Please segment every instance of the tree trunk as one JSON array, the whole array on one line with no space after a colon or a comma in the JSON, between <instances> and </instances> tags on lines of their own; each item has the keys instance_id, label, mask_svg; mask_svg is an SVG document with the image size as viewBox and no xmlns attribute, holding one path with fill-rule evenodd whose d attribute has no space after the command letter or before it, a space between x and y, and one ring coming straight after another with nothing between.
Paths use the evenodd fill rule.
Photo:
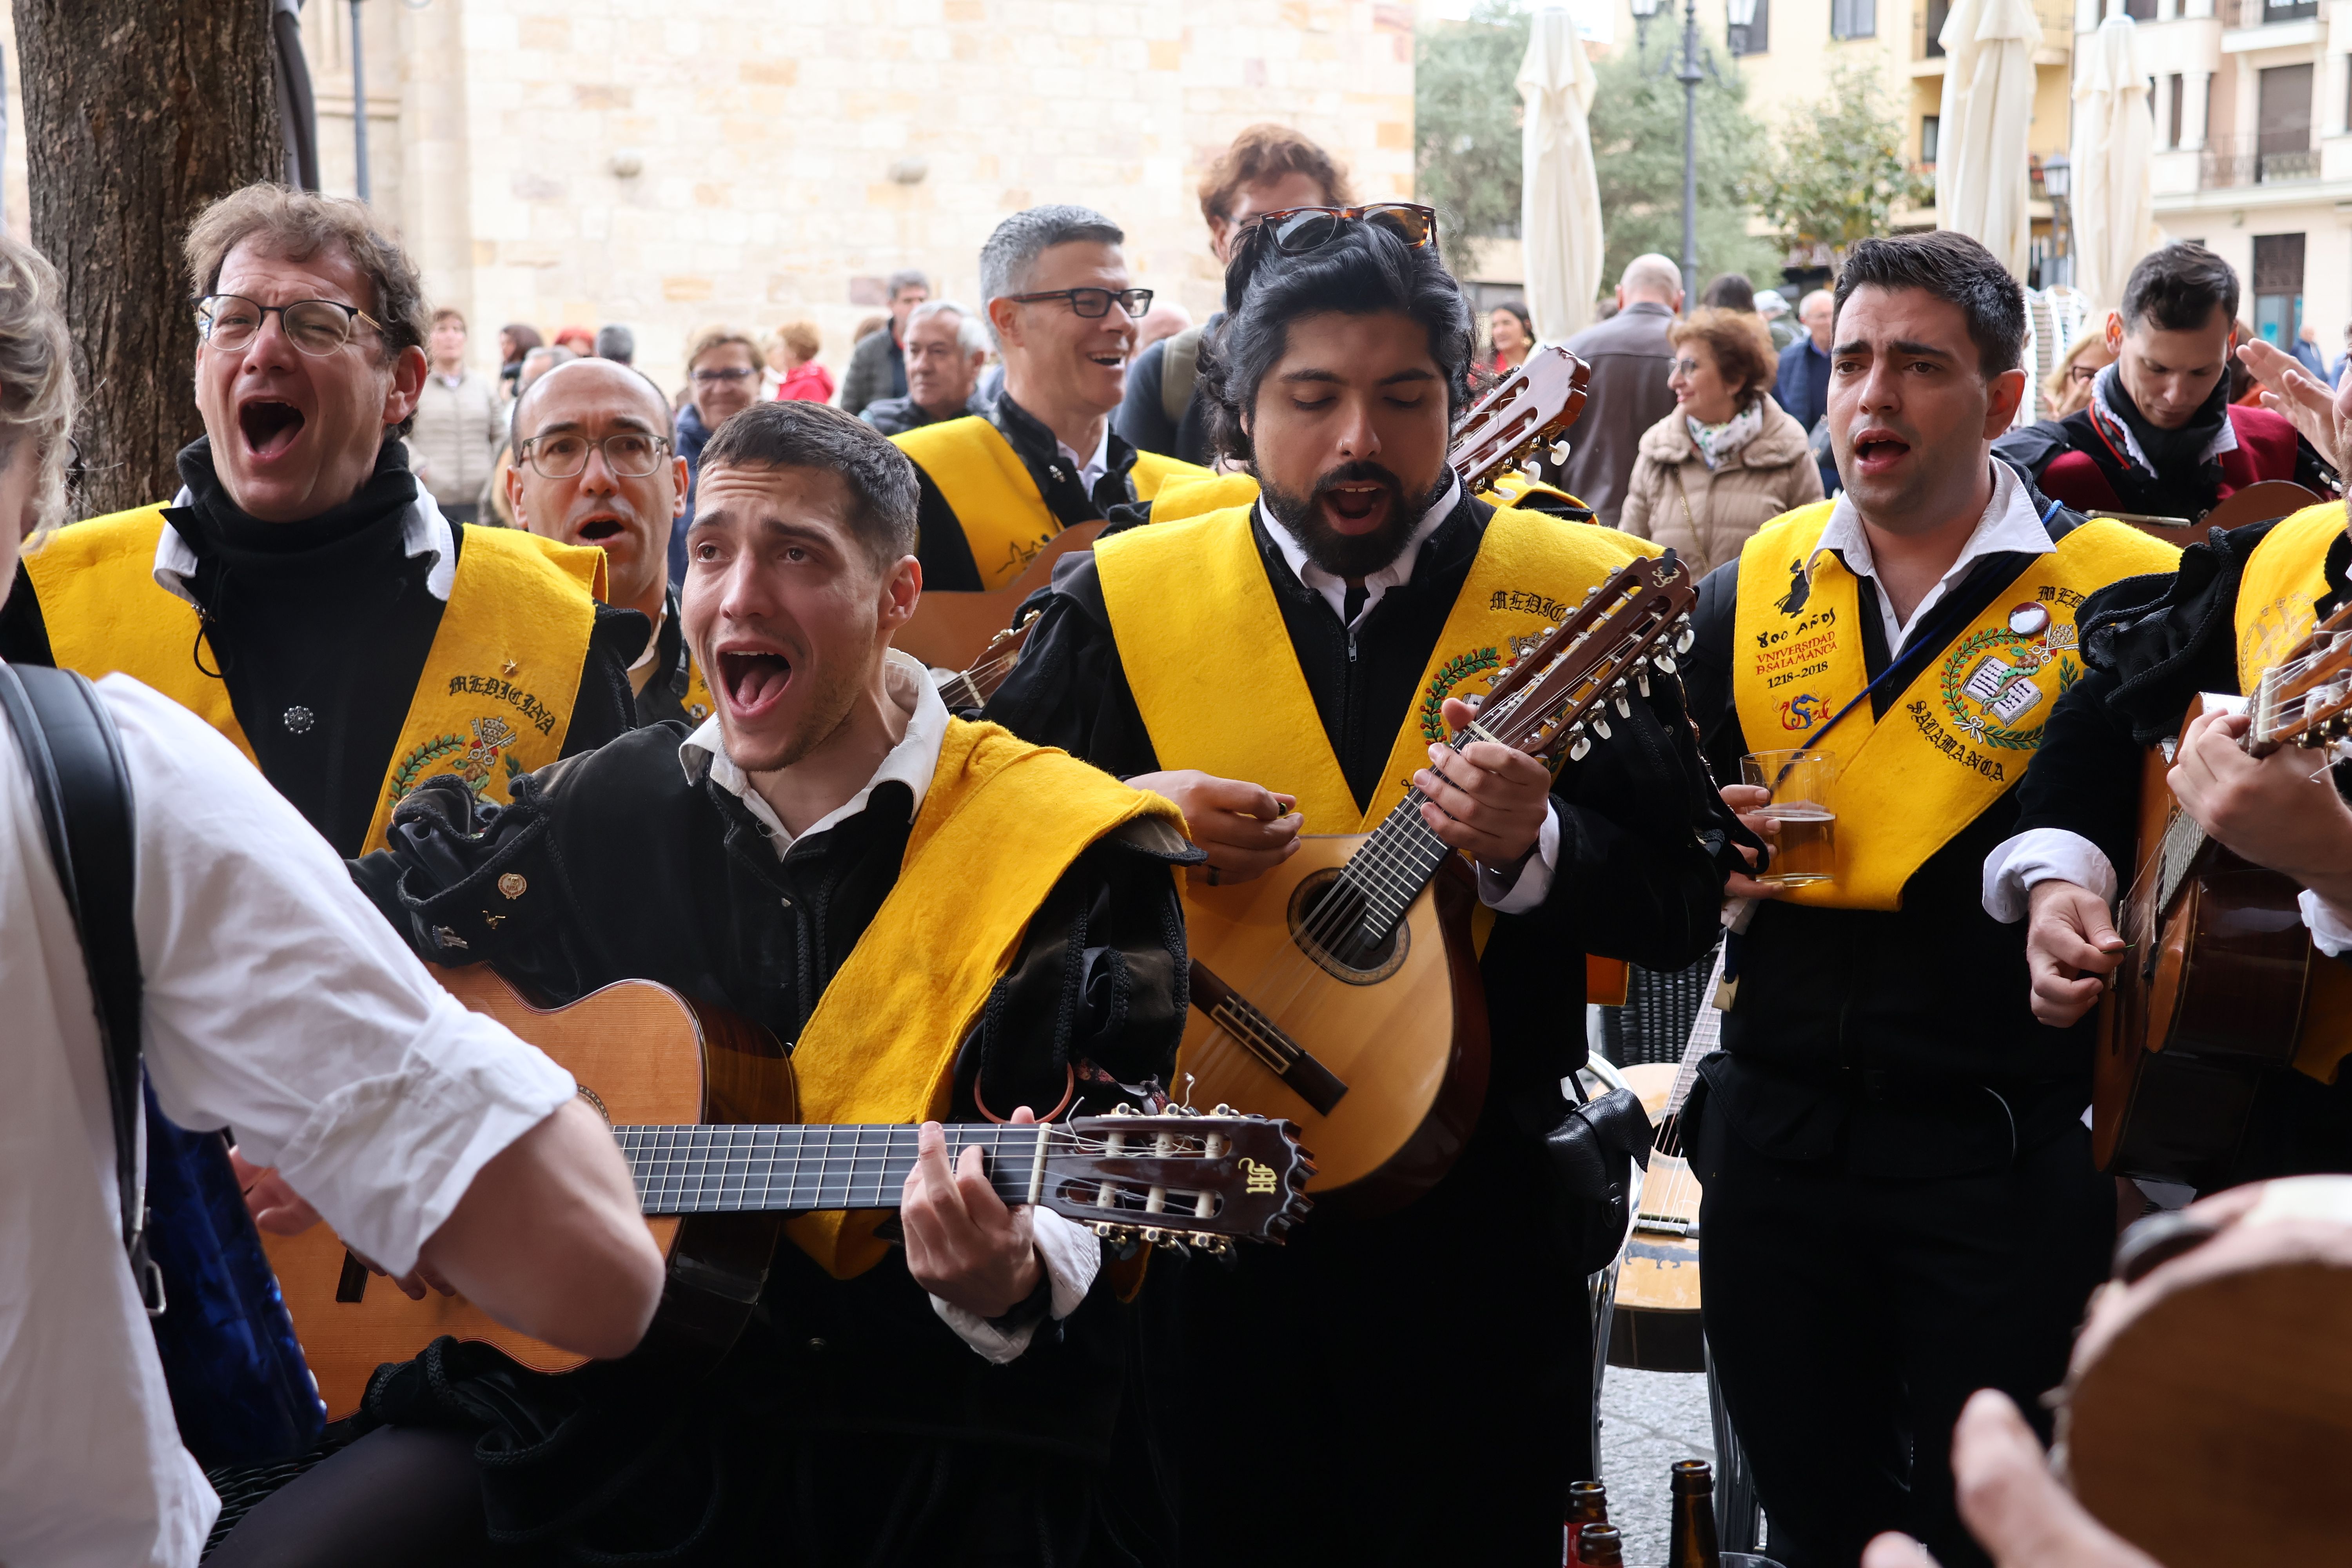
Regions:
<instances>
[{"instance_id":1,"label":"tree trunk","mask_svg":"<svg viewBox=\"0 0 2352 1568\"><path fill-rule=\"evenodd\" d=\"M181 248L189 223L213 200L253 182L282 178L284 158L274 73L270 0L15 0L26 142L32 241L60 270L84 404L76 432L87 469L75 505L88 516L167 500L178 487L174 454L203 430L189 388L197 342Z\"/></svg>"}]
</instances>

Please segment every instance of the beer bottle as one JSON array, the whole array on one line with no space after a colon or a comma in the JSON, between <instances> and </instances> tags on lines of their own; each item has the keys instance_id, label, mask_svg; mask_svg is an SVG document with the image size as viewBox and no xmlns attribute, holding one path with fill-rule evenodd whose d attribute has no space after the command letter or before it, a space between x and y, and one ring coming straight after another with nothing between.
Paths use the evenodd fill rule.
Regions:
<instances>
[{"instance_id":1,"label":"beer bottle","mask_svg":"<svg viewBox=\"0 0 2352 1568\"><path fill-rule=\"evenodd\" d=\"M1616 1527L1603 1522L1586 1526L1580 1534L1580 1563L1583 1568L1622 1568L1623 1561L1621 1531Z\"/></svg>"},{"instance_id":2,"label":"beer bottle","mask_svg":"<svg viewBox=\"0 0 2352 1568\"><path fill-rule=\"evenodd\" d=\"M1604 1485L1598 1481L1579 1481L1571 1484L1569 1489L1569 1507L1565 1527L1564 1562L1571 1568L1580 1563L1578 1543L1580 1533L1586 1525L1607 1523L1606 1492Z\"/></svg>"},{"instance_id":3,"label":"beer bottle","mask_svg":"<svg viewBox=\"0 0 2352 1568\"><path fill-rule=\"evenodd\" d=\"M1709 1463L1700 1460L1685 1460L1673 1465L1671 1478L1672 1517L1667 1568L1720 1568L1721 1562L1712 1503L1712 1477Z\"/></svg>"}]
</instances>

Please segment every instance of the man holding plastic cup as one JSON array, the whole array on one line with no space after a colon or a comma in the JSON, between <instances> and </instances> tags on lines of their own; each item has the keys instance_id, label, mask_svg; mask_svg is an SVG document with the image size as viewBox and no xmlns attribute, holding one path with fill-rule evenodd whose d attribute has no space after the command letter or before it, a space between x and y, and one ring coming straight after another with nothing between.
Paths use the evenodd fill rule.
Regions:
<instances>
[{"instance_id":1,"label":"man holding plastic cup","mask_svg":"<svg viewBox=\"0 0 2352 1568\"><path fill-rule=\"evenodd\" d=\"M1947 1446L1960 1407L1979 1387L2000 1388L2027 1409L2063 1377L2071 1335L2113 1243L2114 1188L2093 1169L2081 1115L2090 1098L2090 1034L2038 1024L2027 1005L2024 936L1979 907L1979 868L2018 817L2015 791L2059 692L2081 674L2073 615L2085 595L2118 577L2171 570L2175 551L2120 523L2065 512L1990 453L2025 392L2020 288L1974 239L1943 231L1862 242L1849 257L1836 293L1827 411L1843 494L1774 520L1703 584L1685 681L1726 797L1776 850L1753 877L1738 877L1721 1053L1707 1059L1684 1113L1685 1144L1706 1187L1700 1226L1708 1347L1773 1523L1773 1556L1793 1568L1854 1562L1874 1532L1897 1527L1927 1541L1947 1568L1986 1562L1955 1514Z\"/></svg>"}]
</instances>

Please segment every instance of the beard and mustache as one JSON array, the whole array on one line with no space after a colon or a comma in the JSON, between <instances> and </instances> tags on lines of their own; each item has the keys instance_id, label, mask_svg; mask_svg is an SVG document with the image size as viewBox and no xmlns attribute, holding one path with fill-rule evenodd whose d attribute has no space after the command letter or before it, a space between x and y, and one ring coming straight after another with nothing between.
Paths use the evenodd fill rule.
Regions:
<instances>
[{"instance_id":1,"label":"beard and mustache","mask_svg":"<svg viewBox=\"0 0 2352 1568\"><path fill-rule=\"evenodd\" d=\"M1431 486L1418 497L1407 497L1402 481L1385 467L1367 459L1346 463L1321 475L1305 496L1284 490L1260 473L1261 494L1272 517L1303 546L1316 565L1336 576L1355 582L1384 569L1398 560L1416 526L1454 480L1451 473L1443 468ZM1332 528L1318 498L1341 485L1378 484L1387 494L1389 506L1381 525L1367 534L1344 534Z\"/></svg>"}]
</instances>

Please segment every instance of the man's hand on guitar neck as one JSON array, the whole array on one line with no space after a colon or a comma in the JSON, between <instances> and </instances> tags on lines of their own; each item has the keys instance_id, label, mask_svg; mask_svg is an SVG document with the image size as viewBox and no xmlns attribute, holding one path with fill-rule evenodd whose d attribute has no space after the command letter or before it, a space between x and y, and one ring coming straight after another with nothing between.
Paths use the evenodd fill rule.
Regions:
<instances>
[{"instance_id":1,"label":"man's hand on guitar neck","mask_svg":"<svg viewBox=\"0 0 2352 1568\"><path fill-rule=\"evenodd\" d=\"M2032 992L2031 1008L2038 1021L2053 1027L2066 1027L2077 1022L2095 1005L2126 950L2116 930L2106 900L2074 882L2051 879L2034 884L2029 894L2026 942Z\"/></svg>"},{"instance_id":2,"label":"man's hand on guitar neck","mask_svg":"<svg viewBox=\"0 0 2352 1568\"><path fill-rule=\"evenodd\" d=\"M1045 1270L1034 1237L1030 1207L1011 1208L994 1193L977 1147L967 1147L952 1167L945 1154L945 1132L940 1122L925 1122L920 1131L918 1161L904 1184L900 1214L908 1272L928 1293L983 1319L1002 1318L1034 1293ZM1022 1106L1012 1115L1014 1125L1034 1122L1033 1110Z\"/></svg>"},{"instance_id":3,"label":"man's hand on guitar neck","mask_svg":"<svg viewBox=\"0 0 2352 1568\"><path fill-rule=\"evenodd\" d=\"M2208 711L2192 720L2167 780L2184 810L2214 838L2248 861L2289 877L2340 913L2352 910L2352 813L2334 786L2321 752L2286 745L2259 759L2246 753L2241 743L2251 723L2246 716Z\"/></svg>"},{"instance_id":4,"label":"man's hand on guitar neck","mask_svg":"<svg viewBox=\"0 0 2352 1568\"><path fill-rule=\"evenodd\" d=\"M1412 782L1429 802L1421 808L1423 823L1443 844L1469 856L1509 882L1537 847L1549 809L1550 773L1544 763L1512 746L1491 742L1474 742L1458 751L1443 744L1430 747L1431 766L1413 774ZM1475 706L1458 699L1446 699L1441 710L1447 730L1459 731L1475 719Z\"/></svg>"},{"instance_id":5,"label":"man's hand on guitar neck","mask_svg":"<svg viewBox=\"0 0 2352 1568\"><path fill-rule=\"evenodd\" d=\"M1186 769L1139 774L1126 781L1134 788L1153 792L1173 802L1182 812L1189 837L1208 855L1207 864L1188 868L1188 878L1211 886L1251 880L1281 864L1298 848L1303 816L1295 810L1296 797L1271 793L1259 785Z\"/></svg>"}]
</instances>

